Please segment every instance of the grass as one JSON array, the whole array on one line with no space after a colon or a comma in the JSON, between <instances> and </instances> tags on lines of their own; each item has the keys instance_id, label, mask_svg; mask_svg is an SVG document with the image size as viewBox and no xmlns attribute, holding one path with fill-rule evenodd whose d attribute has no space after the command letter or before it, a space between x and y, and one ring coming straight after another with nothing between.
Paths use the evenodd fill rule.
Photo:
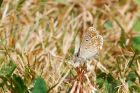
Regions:
<instances>
[{"instance_id":1,"label":"grass","mask_svg":"<svg viewBox=\"0 0 140 93\"><path fill-rule=\"evenodd\" d=\"M139 19L140 15L140 11L139 0L104 0L106 1L98 0L26 0L1 0L0 3L0 92L3 93L71 93L136 93L140 93L140 46L140 23ZM104 40L103 48L98 55L89 62L91 64L86 67L73 68L69 63L77 50L81 40L84 32L87 31L88 27L95 25L95 26L99 34L103 36Z\"/></svg>"}]
</instances>

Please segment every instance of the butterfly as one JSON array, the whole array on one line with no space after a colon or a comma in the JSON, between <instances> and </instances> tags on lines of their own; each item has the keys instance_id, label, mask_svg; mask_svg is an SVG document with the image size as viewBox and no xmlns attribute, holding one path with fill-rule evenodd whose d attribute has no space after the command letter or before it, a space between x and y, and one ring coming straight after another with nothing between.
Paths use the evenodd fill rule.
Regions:
<instances>
[{"instance_id":1,"label":"butterfly","mask_svg":"<svg viewBox=\"0 0 140 93\"><path fill-rule=\"evenodd\" d=\"M84 33L82 40L81 45L78 52L78 57L79 57L86 60L87 59L89 59L93 57L98 53L100 49L102 49L103 44L103 40L102 36L98 34L98 33L94 27L89 27L88 31Z\"/></svg>"},{"instance_id":2,"label":"butterfly","mask_svg":"<svg viewBox=\"0 0 140 93\"><path fill-rule=\"evenodd\" d=\"M74 56L72 65L75 67L78 67L80 65L81 61L90 59L96 56L100 49L102 49L103 43L103 37L100 35L98 33L95 28L96 27L89 27L87 31L83 34L82 41L80 47L78 51L78 54L77 52L75 56Z\"/></svg>"}]
</instances>

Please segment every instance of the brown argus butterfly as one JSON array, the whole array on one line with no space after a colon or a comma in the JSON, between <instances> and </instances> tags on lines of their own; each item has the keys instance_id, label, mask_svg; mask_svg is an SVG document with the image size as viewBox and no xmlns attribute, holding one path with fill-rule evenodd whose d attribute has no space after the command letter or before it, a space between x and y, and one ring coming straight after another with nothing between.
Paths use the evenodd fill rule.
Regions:
<instances>
[{"instance_id":1,"label":"brown argus butterfly","mask_svg":"<svg viewBox=\"0 0 140 93\"><path fill-rule=\"evenodd\" d=\"M94 27L89 27L89 28L83 35L81 44L78 52L74 58L74 60L72 61L74 61L72 65L75 67L78 67L79 66L81 61L84 60L90 59L95 56L96 56L96 54L100 51L98 50L102 49L103 44L103 40L102 36L98 34L98 33Z\"/></svg>"}]
</instances>

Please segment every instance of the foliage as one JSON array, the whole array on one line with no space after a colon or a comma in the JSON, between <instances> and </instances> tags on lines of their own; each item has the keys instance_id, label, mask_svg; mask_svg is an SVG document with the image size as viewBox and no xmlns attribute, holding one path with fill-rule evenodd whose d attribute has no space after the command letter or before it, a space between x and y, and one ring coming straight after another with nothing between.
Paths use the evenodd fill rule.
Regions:
<instances>
[{"instance_id":1,"label":"foliage","mask_svg":"<svg viewBox=\"0 0 140 93\"><path fill-rule=\"evenodd\" d=\"M39 77L38 77L36 78L35 78L33 86L34 86L32 90L32 93L47 93L48 89L48 88L43 78Z\"/></svg>"}]
</instances>

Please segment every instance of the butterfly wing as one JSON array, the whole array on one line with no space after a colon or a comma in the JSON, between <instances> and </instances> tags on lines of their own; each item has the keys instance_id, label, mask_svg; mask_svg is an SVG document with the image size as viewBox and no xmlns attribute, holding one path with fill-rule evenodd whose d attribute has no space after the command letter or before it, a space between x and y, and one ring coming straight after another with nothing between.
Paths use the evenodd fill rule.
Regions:
<instances>
[{"instance_id":1,"label":"butterfly wing","mask_svg":"<svg viewBox=\"0 0 140 93\"><path fill-rule=\"evenodd\" d=\"M96 55L98 51L96 46L93 42L95 41L94 37L93 39L91 39L87 42L82 42L80 49L80 51L79 56L84 59L88 59Z\"/></svg>"},{"instance_id":2,"label":"butterfly wing","mask_svg":"<svg viewBox=\"0 0 140 93\"><path fill-rule=\"evenodd\" d=\"M94 27L90 27L87 32L84 33L80 47L78 53L74 56L73 60L74 61L69 63L75 67L79 67L81 63L85 62L82 60L85 59L83 60L89 59L94 56L98 53L99 49L101 49L103 44L103 40L102 36L98 35L98 34L95 28Z\"/></svg>"},{"instance_id":3,"label":"butterfly wing","mask_svg":"<svg viewBox=\"0 0 140 93\"><path fill-rule=\"evenodd\" d=\"M101 49L101 48L103 44L103 39L101 35L98 35L97 31L93 29L95 28L91 27L90 27L87 32L83 35L83 39L80 47L79 53L79 57L83 58L84 59L88 59L94 56L98 53L99 49Z\"/></svg>"}]
</instances>

